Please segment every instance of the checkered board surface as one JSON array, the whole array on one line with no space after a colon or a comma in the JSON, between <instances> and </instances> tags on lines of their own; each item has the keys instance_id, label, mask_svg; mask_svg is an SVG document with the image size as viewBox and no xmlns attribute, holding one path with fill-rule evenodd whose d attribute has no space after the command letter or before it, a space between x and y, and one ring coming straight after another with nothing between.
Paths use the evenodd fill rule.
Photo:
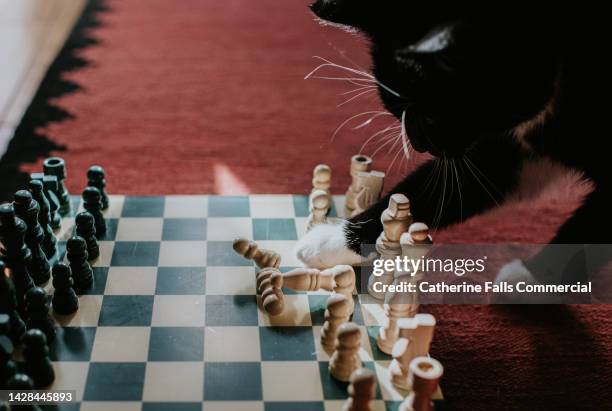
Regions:
<instances>
[{"instance_id":1,"label":"checkered board surface","mask_svg":"<svg viewBox=\"0 0 612 411\"><path fill-rule=\"evenodd\" d=\"M282 316L270 317L261 310L255 287L256 270L252 263L232 252L232 240L239 236L253 239L263 248L275 250L282 255L282 270L288 270L300 265L292 251L296 241L305 231L308 209L308 197L283 195L236 197L202 196L130 197L112 196L107 212L108 235L100 241L101 257L94 262L95 286L80 298L80 309L74 316L57 319L61 326L56 340L50 348L57 376L52 389L76 389L78 403L51 409L142 411L320 411L340 411L347 396L346 385L331 378L328 371L328 357L318 344L328 293L297 293L286 290L286 307ZM406 393L399 392L390 384L387 370L391 359L376 348L375 337L384 318L382 306L360 304L357 296L353 321L361 326L363 338L361 356L365 366L375 371L379 382L374 410L396 410ZM74 197L72 214L65 217L59 234L60 256L74 228L74 214L80 210L79 198ZM335 197L332 215L343 209L343 197Z\"/></svg>"}]
</instances>

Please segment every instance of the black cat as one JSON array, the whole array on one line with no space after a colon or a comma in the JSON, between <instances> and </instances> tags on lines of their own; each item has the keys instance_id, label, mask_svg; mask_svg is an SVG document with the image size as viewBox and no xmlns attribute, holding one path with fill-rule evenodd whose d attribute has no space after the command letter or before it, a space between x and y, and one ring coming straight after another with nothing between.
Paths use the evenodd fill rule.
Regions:
<instances>
[{"instance_id":1,"label":"black cat","mask_svg":"<svg viewBox=\"0 0 612 411\"><path fill-rule=\"evenodd\" d=\"M607 116L610 76L604 51L609 49L602 9L548 1L503 1L499 2L412 0L318 0L310 8L323 20L358 30L370 40L374 74L379 85L379 94L387 109L402 121L414 150L428 152L437 157L419 168L390 192L400 192L414 200L412 210L416 220L444 227L483 212L501 203L518 189L523 171L532 162L551 162L580 172L595 187L577 210L560 228L551 243L562 244L610 244L612 203L608 120ZM312 266L357 262L360 244L373 244L382 229L379 217L388 204L388 196L343 226L322 226L308 234L298 245L298 256L307 264ZM550 266L552 252L549 246L531 260L506 267L503 278L533 280L532 275L540 282L558 281L550 276L559 268ZM429 188L430 196L420 195L439 162L453 165L462 189L442 192L444 184ZM565 270L562 282L584 280L588 274L584 267ZM593 271L612 257L608 251L588 268Z\"/></svg>"}]
</instances>

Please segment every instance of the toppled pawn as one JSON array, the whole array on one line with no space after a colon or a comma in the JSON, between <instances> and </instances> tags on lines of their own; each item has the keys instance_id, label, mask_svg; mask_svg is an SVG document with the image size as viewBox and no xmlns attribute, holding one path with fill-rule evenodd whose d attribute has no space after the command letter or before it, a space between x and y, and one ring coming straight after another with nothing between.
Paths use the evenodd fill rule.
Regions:
<instances>
[{"instance_id":1,"label":"toppled pawn","mask_svg":"<svg viewBox=\"0 0 612 411\"><path fill-rule=\"evenodd\" d=\"M338 328L336 342L335 346L336 350L330 359L329 366L329 371L332 377L343 382L348 382L352 373L363 366L359 354L361 343L361 333L359 327L354 323L348 322L343 324Z\"/></svg>"},{"instance_id":2,"label":"toppled pawn","mask_svg":"<svg viewBox=\"0 0 612 411\"><path fill-rule=\"evenodd\" d=\"M88 187L82 192L83 201L83 205L84 209L90 213L94 217L96 234L96 238L102 238L106 233L106 223L103 216L102 211L102 205L101 194L99 190L95 187Z\"/></svg>"},{"instance_id":3,"label":"toppled pawn","mask_svg":"<svg viewBox=\"0 0 612 411\"><path fill-rule=\"evenodd\" d=\"M61 157L49 157L43 163L43 171L46 176L53 176L57 177L58 184L56 194L59 200L59 212L63 215L67 214L71 208L71 204L69 192L65 186L64 181L67 175L66 171L65 162Z\"/></svg>"},{"instance_id":4,"label":"toppled pawn","mask_svg":"<svg viewBox=\"0 0 612 411\"><path fill-rule=\"evenodd\" d=\"M233 241L233 249L240 255L247 259L254 261L259 268L265 268L269 267L276 268L280 267L280 256L278 253L268 250L260 249L256 243L243 238L239 238Z\"/></svg>"},{"instance_id":5,"label":"toppled pawn","mask_svg":"<svg viewBox=\"0 0 612 411\"><path fill-rule=\"evenodd\" d=\"M26 223L27 229L25 236L25 242L32 254L32 258L28 265L29 272L35 284L40 285L45 283L49 280L51 268L45 253L42 248L43 241L45 236L43 230L38 221L38 214L40 210L39 204L34 200L31 193L25 190L20 190L15 193L14 200L14 207L16 216L20 218Z\"/></svg>"},{"instance_id":6,"label":"toppled pawn","mask_svg":"<svg viewBox=\"0 0 612 411\"><path fill-rule=\"evenodd\" d=\"M82 237L86 241L88 256L88 261L92 261L99 257L100 253L99 245L96 236L95 220L92 214L86 211L77 214L75 219L76 229L76 235Z\"/></svg>"},{"instance_id":7,"label":"toppled pawn","mask_svg":"<svg viewBox=\"0 0 612 411\"><path fill-rule=\"evenodd\" d=\"M257 279L258 288L261 293L262 306L267 313L273 316L280 315L284 308L284 295L282 291L282 275L278 269L270 267L264 269L258 274Z\"/></svg>"},{"instance_id":8,"label":"toppled pawn","mask_svg":"<svg viewBox=\"0 0 612 411\"><path fill-rule=\"evenodd\" d=\"M37 202L39 206L38 221L43 231L44 237L42 243L43 250L47 258L51 258L56 254L57 248L56 246L57 242L56 238L50 225L51 219L49 202L44 193L43 188L43 183L38 180L31 180L29 183L28 188L32 195L33 199Z\"/></svg>"},{"instance_id":9,"label":"toppled pawn","mask_svg":"<svg viewBox=\"0 0 612 411\"><path fill-rule=\"evenodd\" d=\"M8 315L4 314L0 314L0 389L4 389L8 380L15 374L16 370L15 364L11 358L13 353L14 347L10 337L10 320Z\"/></svg>"},{"instance_id":10,"label":"toppled pawn","mask_svg":"<svg viewBox=\"0 0 612 411\"><path fill-rule=\"evenodd\" d=\"M8 332L10 338L14 345L19 343L26 330L25 324L17 311L17 303L14 286L12 280L4 274L5 268L4 263L0 260L0 314L8 316L9 322Z\"/></svg>"},{"instance_id":11,"label":"toppled pawn","mask_svg":"<svg viewBox=\"0 0 612 411\"><path fill-rule=\"evenodd\" d=\"M93 284L93 271L87 260L88 260L87 244L83 238L78 236L74 236L68 240L66 246L67 254L67 258L71 270L74 283L74 288L77 293L82 293L90 288Z\"/></svg>"},{"instance_id":12,"label":"toppled pawn","mask_svg":"<svg viewBox=\"0 0 612 411\"><path fill-rule=\"evenodd\" d=\"M373 411L372 404L376 394L376 378L373 372L366 368L361 368L352 373L350 379L350 383L347 390L349 397L343 408L343 411Z\"/></svg>"},{"instance_id":13,"label":"toppled pawn","mask_svg":"<svg viewBox=\"0 0 612 411\"><path fill-rule=\"evenodd\" d=\"M53 275L53 285L55 290L52 300L53 309L57 314L64 315L68 315L77 311L79 307L79 301L76 293L73 287L73 281L70 267L63 263L59 263L54 266L52 271Z\"/></svg>"},{"instance_id":14,"label":"toppled pawn","mask_svg":"<svg viewBox=\"0 0 612 411\"><path fill-rule=\"evenodd\" d=\"M34 287L26 294L26 310L27 320L26 322L28 330L37 329L43 332L46 336L46 340L50 343L54 341L56 334L56 325L54 320L49 313L49 301L47 293L41 287Z\"/></svg>"},{"instance_id":15,"label":"toppled pawn","mask_svg":"<svg viewBox=\"0 0 612 411\"><path fill-rule=\"evenodd\" d=\"M46 338L44 333L37 329L32 329L27 331L23 338L23 354L27 371L32 378L36 388L48 387L55 380L55 373L49 357L49 351Z\"/></svg>"},{"instance_id":16,"label":"toppled pawn","mask_svg":"<svg viewBox=\"0 0 612 411\"><path fill-rule=\"evenodd\" d=\"M102 210L108 209L109 205L109 200L108 195L105 190L106 184L105 176L105 172L102 167L97 165L93 165L88 169L87 174L88 186L95 187L100 191L101 197L102 206Z\"/></svg>"},{"instance_id":17,"label":"toppled pawn","mask_svg":"<svg viewBox=\"0 0 612 411\"><path fill-rule=\"evenodd\" d=\"M331 353L335 349L336 336L338 328L341 324L348 322L351 314L351 306L346 295L337 293L333 293L328 299L324 316L325 321L322 328L320 337L321 345L326 352Z\"/></svg>"},{"instance_id":18,"label":"toppled pawn","mask_svg":"<svg viewBox=\"0 0 612 411\"><path fill-rule=\"evenodd\" d=\"M14 374L12 378L10 378L6 386L7 389L11 391L29 391L34 389L34 383L30 377L26 374L18 373ZM39 411L42 409L36 405L20 405L19 408L22 411Z\"/></svg>"}]
</instances>

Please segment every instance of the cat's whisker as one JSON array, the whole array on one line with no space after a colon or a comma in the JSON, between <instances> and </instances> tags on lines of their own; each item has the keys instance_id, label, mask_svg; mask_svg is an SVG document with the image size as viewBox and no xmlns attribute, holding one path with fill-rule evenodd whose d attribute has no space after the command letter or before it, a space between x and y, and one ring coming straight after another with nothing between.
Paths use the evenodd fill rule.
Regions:
<instances>
[{"instance_id":1,"label":"cat's whisker","mask_svg":"<svg viewBox=\"0 0 612 411\"><path fill-rule=\"evenodd\" d=\"M455 177L458 189L458 193L460 205L460 222L464 221L463 220L463 203L461 189L461 181L458 168L457 166L456 159L452 158L451 162L453 173Z\"/></svg>"},{"instance_id":2,"label":"cat's whisker","mask_svg":"<svg viewBox=\"0 0 612 411\"><path fill-rule=\"evenodd\" d=\"M369 85L367 86L362 86L352 90L345 92L344 92L339 95L348 95L359 92L364 90L371 89L376 89L376 86L374 85Z\"/></svg>"},{"instance_id":3,"label":"cat's whisker","mask_svg":"<svg viewBox=\"0 0 612 411\"><path fill-rule=\"evenodd\" d=\"M357 86L361 86L372 85L376 87L376 81L367 79L354 78L348 77L339 77L317 76L312 76L308 79L317 79L328 80L341 81L345 81Z\"/></svg>"},{"instance_id":4,"label":"cat's whisker","mask_svg":"<svg viewBox=\"0 0 612 411\"><path fill-rule=\"evenodd\" d=\"M367 115L375 114L374 115L381 113L380 111L366 111L352 116L339 125L338 127L333 134L331 138L331 141L333 141L339 132L349 123L355 119Z\"/></svg>"},{"instance_id":5,"label":"cat's whisker","mask_svg":"<svg viewBox=\"0 0 612 411\"><path fill-rule=\"evenodd\" d=\"M344 106L345 105L359 98L360 97L365 95L374 91L377 91L374 89L369 89L364 91L350 98L337 106L338 107Z\"/></svg>"},{"instance_id":6,"label":"cat's whisker","mask_svg":"<svg viewBox=\"0 0 612 411\"><path fill-rule=\"evenodd\" d=\"M402 140L402 146L404 153L405 157L409 160L410 156L408 148L409 143L405 125L406 115L406 111L403 111L402 117L401 120L401 129L400 136Z\"/></svg>"},{"instance_id":7,"label":"cat's whisker","mask_svg":"<svg viewBox=\"0 0 612 411\"><path fill-rule=\"evenodd\" d=\"M390 135L385 136L386 142L378 147L370 156L373 160L375 157L382 149L395 141L393 138L393 134L388 134Z\"/></svg>"},{"instance_id":8,"label":"cat's whisker","mask_svg":"<svg viewBox=\"0 0 612 411\"><path fill-rule=\"evenodd\" d=\"M379 136L386 133L394 130L396 128L390 126L386 128L377 132L368 138L362 146L360 152L373 140Z\"/></svg>"},{"instance_id":9,"label":"cat's whisker","mask_svg":"<svg viewBox=\"0 0 612 411\"><path fill-rule=\"evenodd\" d=\"M480 179L472 168L475 165L469 160L468 156L464 157L464 163L469 171L484 190L488 195L494 202L496 205L500 205L496 199L490 192Z\"/></svg>"}]
</instances>

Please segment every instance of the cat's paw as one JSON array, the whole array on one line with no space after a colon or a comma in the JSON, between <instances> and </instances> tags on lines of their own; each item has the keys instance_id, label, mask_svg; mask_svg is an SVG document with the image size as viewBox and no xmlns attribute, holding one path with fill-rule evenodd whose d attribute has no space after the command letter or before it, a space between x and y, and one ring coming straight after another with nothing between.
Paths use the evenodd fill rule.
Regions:
<instances>
[{"instance_id":1,"label":"cat's paw","mask_svg":"<svg viewBox=\"0 0 612 411\"><path fill-rule=\"evenodd\" d=\"M527 284L539 284L535 277L529 270L522 261L517 259L503 266L496 277L495 284L506 283L514 285L520 282L524 282Z\"/></svg>"},{"instance_id":2,"label":"cat's paw","mask_svg":"<svg viewBox=\"0 0 612 411\"><path fill-rule=\"evenodd\" d=\"M501 268L495 280L495 284L505 283L514 287L512 292L501 293L496 295L496 302L509 304L551 304L560 303L561 301L558 295L550 293L542 293L520 292L517 289L517 283L524 283L520 289L525 290L527 285L537 285L541 284L536 277L521 260L514 260Z\"/></svg>"},{"instance_id":3,"label":"cat's paw","mask_svg":"<svg viewBox=\"0 0 612 411\"><path fill-rule=\"evenodd\" d=\"M303 262L306 266L319 269L323 269L332 267L343 264L350 265L354 265L359 264L362 260L361 256L348 248L344 229L345 223L339 224L324 224L316 226L298 241L295 250L298 259Z\"/></svg>"}]
</instances>

